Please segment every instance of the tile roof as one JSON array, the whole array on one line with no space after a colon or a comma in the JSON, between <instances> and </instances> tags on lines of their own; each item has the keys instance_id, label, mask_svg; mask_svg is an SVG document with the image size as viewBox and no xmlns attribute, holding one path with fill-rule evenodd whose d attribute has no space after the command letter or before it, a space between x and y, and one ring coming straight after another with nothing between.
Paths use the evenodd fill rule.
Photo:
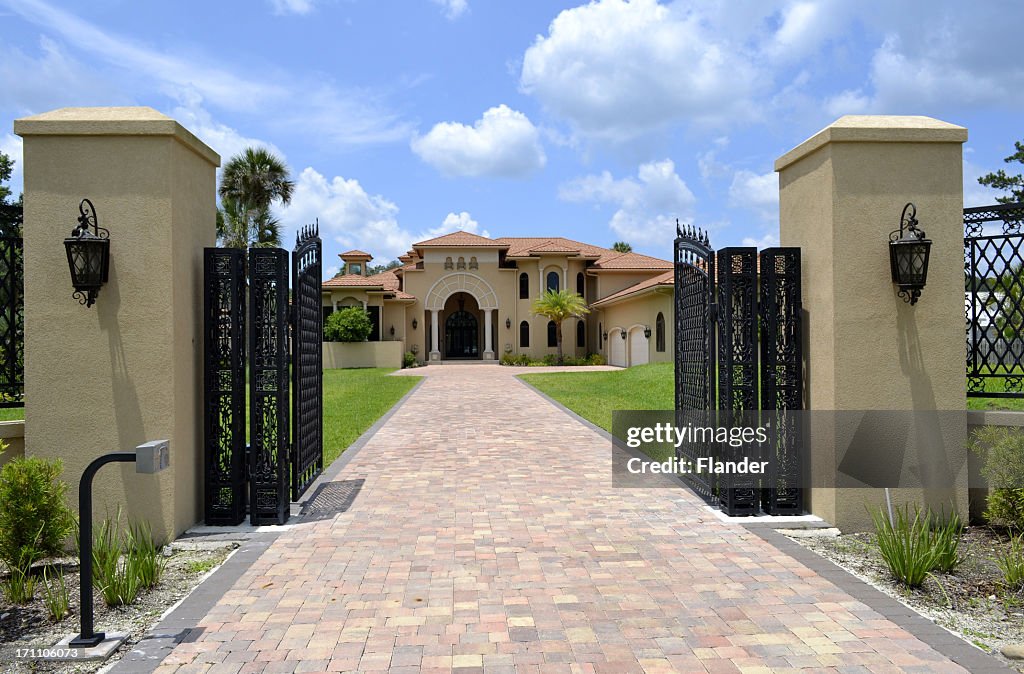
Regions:
<instances>
[{"instance_id":1,"label":"tile roof","mask_svg":"<svg viewBox=\"0 0 1024 674\"><path fill-rule=\"evenodd\" d=\"M439 247L450 246L495 247L502 247L498 241L464 231L458 231L414 244L413 248L435 246Z\"/></svg>"},{"instance_id":2,"label":"tile roof","mask_svg":"<svg viewBox=\"0 0 1024 674\"><path fill-rule=\"evenodd\" d=\"M363 251L356 249L354 249L340 254L339 257L364 257L369 259L373 259L372 255Z\"/></svg>"},{"instance_id":3,"label":"tile roof","mask_svg":"<svg viewBox=\"0 0 1024 674\"><path fill-rule=\"evenodd\" d=\"M322 283L322 287L382 287L380 280L372 280L376 277L365 277L361 275L347 274L341 276L337 276Z\"/></svg>"},{"instance_id":4,"label":"tile roof","mask_svg":"<svg viewBox=\"0 0 1024 674\"><path fill-rule=\"evenodd\" d=\"M600 299L593 303L592 306L597 306L637 293L659 286L663 286L674 287L674 271L669 271L659 275L645 280Z\"/></svg>"},{"instance_id":5,"label":"tile roof","mask_svg":"<svg viewBox=\"0 0 1024 674\"><path fill-rule=\"evenodd\" d=\"M591 268L601 270L644 270L673 269L672 262L636 253L619 253L611 250L612 254L598 260Z\"/></svg>"},{"instance_id":6,"label":"tile roof","mask_svg":"<svg viewBox=\"0 0 1024 674\"><path fill-rule=\"evenodd\" d=\"M379 289L395 293L397 299L415 299L415 296L399 290L400 280L393 270L388 270L383 272L366 277L355 275L346 275L328 280L321 285L325 288L346 287L369 289Z\"/></svg>"}]
</instances>

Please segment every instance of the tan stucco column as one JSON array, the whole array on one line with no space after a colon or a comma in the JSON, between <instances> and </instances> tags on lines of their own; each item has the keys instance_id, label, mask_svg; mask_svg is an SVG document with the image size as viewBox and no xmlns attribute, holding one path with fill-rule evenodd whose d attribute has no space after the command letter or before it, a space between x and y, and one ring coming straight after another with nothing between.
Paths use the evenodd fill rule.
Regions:
<instances>
[{"instance_id":1,"label":"tan stucco column","mask_svg":"<svg viewBox=\"0 0 1024 674\"><path fill-rule=\"evenodd\" d=\"M484 309L485 323L485 348L483 354L483 360L494 360L494 352L491 347L492 343L492 317L494 310L492 309Z\"/></svg>"},{"instance_id":2,"label":"tan stucco column","mask_svg":"<svg viewBox=\"0 0 1024 674\"><path fill-rule=\"evenodd\" d=\"M432 361L440 361L441 357L439 341L438 310L434 309L430 309L431 321L432 348L429 355L429 359Z\"/></svg>"},{"instance_id":3,"label":"tan stucco column","mask_svg":"<svg viewBox=\"0 0 1024 674\"><path fill-rule=\"evenodd\" d=\"M78 481L86 465L97 456L113 451L129 451L147 440L170 439L171 468L156 475L139 475L131 464L113 464L100 470L94 485L96 515L113 514L120 504L129 519L148 519L156 535L170 538L202 518L202 249L215 243L215 201L217 154L173 120L150 108L68 108L14 121L14 131L24 138L26 455L62 459L73 505L77 505ZM82 198L94 202L100 226L110 230L110 277L90 309L74 300L63 240L72 232Z\"/></svg>"},{"instance_id":4,"label":"tan stucco column","mask_svg":"<svg viewBox=\"0 0 1024 674\"><path fill-rule=\"evenodd\" d=\"M949 469L949 488L918 488L893 491L895 501L920 503L949 512L951 504L967 517L966 425L954 415L927 412L965 409L962 144L967 138L967 129L927 117L845 116L780 158L774 164L780 175L780 244L802 248L803 304L806 314L807 407L811 410L915 410L922 414L890 432L903 439L908 452L904 471L914 464L915 452L925 445L945 447L944 467ZM897 228L905 203L914 202L920 224L933 242L927 285L914 307L902 301L890 279L888 233ZM811 489L810 510L847 531L870 527L866 505L873 508L885 503L881 488ZM827 484L836 464L836 436L819 424L810 439L811 466L816 484Z\"/></svg>"}]
</instances>

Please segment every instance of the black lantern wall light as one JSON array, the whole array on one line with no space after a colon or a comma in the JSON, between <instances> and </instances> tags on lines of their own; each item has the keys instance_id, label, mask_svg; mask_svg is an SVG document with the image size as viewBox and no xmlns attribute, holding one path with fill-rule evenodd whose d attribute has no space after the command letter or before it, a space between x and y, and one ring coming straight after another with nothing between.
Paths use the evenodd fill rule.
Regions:
<instances>
[{"instance_id":1,"label":"black lantern wall light","mask_svg":"<svg viewBox=\"0 0 1024 674\"><path fill-rule=\"evenodd\" d=\"M932 241L927 239L916 218L916 206L912 203L907 203L904 207L901 216L899 229L889 233L889 245L892 282L899 287L898 295L911 305L916 304L926 283L930 251Z\"/></svg>"},{"instance_id":2,"label":"black lantern wall light","mask_svg":"<svg viewBox=\"0 0 1024 674\"><path fill-rule=\"evenodd\" d=\"M90 307L94 304L100 288L108 281L110 240L108 230L99 227L95 209L90 199L82 199L79 208L78 225L64 242L74 290L73 297L79 300L80 304Z\"/></svg>"}]
</instances>

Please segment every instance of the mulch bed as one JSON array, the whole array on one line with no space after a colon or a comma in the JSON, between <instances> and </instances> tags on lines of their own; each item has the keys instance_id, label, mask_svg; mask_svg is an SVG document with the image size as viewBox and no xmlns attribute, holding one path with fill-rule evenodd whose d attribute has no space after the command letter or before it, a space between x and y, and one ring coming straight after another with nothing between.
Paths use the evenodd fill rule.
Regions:
<instances>
[{"instance_id":1,"label":"mulch bed","mask_svg":"<svg viewBox=\"0 0 1024 674\"><path fill-rule=\"evenodd\" d=\"M936 573L928 577L920 588L911 589L895 581L874 543L874 535L866 533L835 536L793 536L794 540L817 553L968 641L1001 659L1008 665L1024 672L1024 662L1007 660L999 652L1002 647L1011 644L1024 644L1024 590L1008 591L1003 586L1001 573L993 559L1009 547L1009 538L1005 533L988 527L968 527L962 536L960 550L967 560L951 573Z\"/></svg>"},{"instance_id":2,"label":"mulch bed","mask_svg":"<svg viewBox=\"0 0 1024 674\"><path fill-rule=\"evenodd\" d=\"M98 593L94 591L94 624L97 631L130 633L129 638L106 663L43 662L24 650L51 648L66 635L78 633L80 625L80 590L77 558L50 560L51 572L62 568L71 601L70 614L58 623L52 622L42 599L42 567L35 569L39 573L34 600L25 605L14 605L0 596L0 671L13 673L28 672L49 672L66 673L93 672L119 658L144 636L172 606L188 594L214 569L222 563L237 544L227 541L221 546L200 548L172 545L163 576L155 588L142 592L134 605L108 608Z\"/></svg>"}]
</instances>

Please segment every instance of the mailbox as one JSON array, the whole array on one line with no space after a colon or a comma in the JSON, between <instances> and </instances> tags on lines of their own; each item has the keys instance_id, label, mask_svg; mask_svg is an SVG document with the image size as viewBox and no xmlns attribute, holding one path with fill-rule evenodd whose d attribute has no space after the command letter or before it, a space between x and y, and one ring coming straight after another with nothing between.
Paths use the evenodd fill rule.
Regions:
<instances>
[{"instance_id":1,"label":"mailbox","mask_svg":"<svg viewBox=\"0 0 1024 674\"><path fill-rule=\"evenodd\" d=\"M144 443L136 448L136 473L157 473L169 467L169 440L156 440Z\"/></svg>"}]
</instances>

